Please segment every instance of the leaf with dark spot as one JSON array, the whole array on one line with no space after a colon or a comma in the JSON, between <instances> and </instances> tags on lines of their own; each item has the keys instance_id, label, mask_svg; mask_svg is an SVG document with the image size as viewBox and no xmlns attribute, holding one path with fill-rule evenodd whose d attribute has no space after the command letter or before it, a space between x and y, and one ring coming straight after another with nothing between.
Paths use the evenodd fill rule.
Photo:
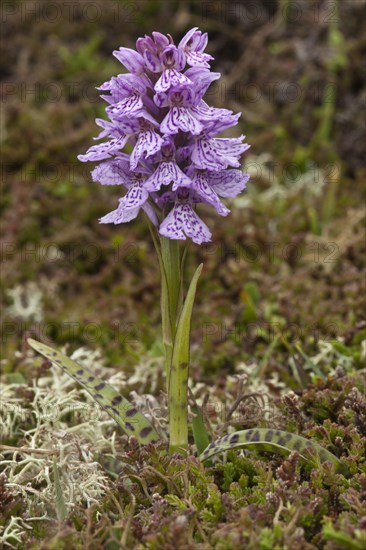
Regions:
<instances>
[{"instance_id":1,"label":"leaf with dark spot","mask_svg":"<svg viewBox=\"0 0 366 550\"><path fill-rule=\"evenodd\" d=\"M278 430L264 429L250 429L237 432L229 436L225 436L209 445L200 456L200 460L204 461L219 453L235 448L239 448L268 451L286 455L295 449L299 454L301 459L306 462L315 463L317 458L321 462L330 462L338 469L345 471L345 466L337 457L317 443L296 434Z\"/></svg>"},{"instance_id":2,"label":"leaf with dark spot","mask_svg":"<svg viewBox=\"0 0 366 550\"><path fill-rule=\"evenodd\" d=\"M60 352L32 339L28 339L29 345L39 353L61 368L87 390L88 392L95 400L117 423L122 428L126 434L135 436L140 444L147 444L152 442L156 442L160 439L159 435L153 427L148 419L131 404L127 399L123 397L110 385L97 377L87 368L81 368L79 364ZM129 422L125 422L127 417L129 417Z\"/></svg>"}]
</instances>

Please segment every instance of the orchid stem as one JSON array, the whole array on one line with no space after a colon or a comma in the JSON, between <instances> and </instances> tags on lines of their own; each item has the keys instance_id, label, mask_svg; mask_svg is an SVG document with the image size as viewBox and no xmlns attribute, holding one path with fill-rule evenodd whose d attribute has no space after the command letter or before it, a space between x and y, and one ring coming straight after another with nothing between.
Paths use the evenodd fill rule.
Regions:
<instances>
[{"instance_id":1,"label":"orchid stem","mask_svg":"<svg viewBox=\"0 0 366 550\"><path fill-rule=\"evenodd\" d=\"M167 381L167 388L169 388L169 381L172 357L180 297L181 292L180 275L180 254L178 241L161 237L161 254L164 273L162 273L162 296L161 302L162 316L162 322L163 340L165 348L165 362ZM163 279L165 275L165 282Z\"/></svg>"}]
</instances>

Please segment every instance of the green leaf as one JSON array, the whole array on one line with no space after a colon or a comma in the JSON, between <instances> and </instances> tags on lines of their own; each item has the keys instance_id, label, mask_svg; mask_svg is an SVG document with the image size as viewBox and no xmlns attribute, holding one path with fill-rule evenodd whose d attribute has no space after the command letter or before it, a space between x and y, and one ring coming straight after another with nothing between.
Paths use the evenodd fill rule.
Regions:
<instances>
[{"instance_id":1,"label":"green leaf","mask_svg":"<svg viewBox=\"0 0 366 550\"><path fill-rule=\"evenodd\" d=\"M50 361L59 367L86 389L87 391L95 400L117 423L124 431L127 435L134 436L142 444L147 444L152 442L156 442L160 439L159 435L146 417L133 406L130 402L107 383L97 376L89 369L80 365L59 351L32 339L27 339L28 343L31 347Z\"/></svg>"},{"instance_id":2,"label":"green leaf","mask_svg":"<svg viewBox=\"0 0 366 550\"><path fill-rule=\"evenodd\" d=\"M180 448L188 448L188 380L190 349L190 329L192 312L198 280L204 264L201 264L197 269L193 277L178 321L173 350L172 363L170 372L168 393L169 395L169 417L170 439L170 450L174 451Z\"/></svg>"},{"instance_id":3,"label":"green leaf","mask_svg":"<svg viewBox=\"0 0 366 550\"><path fill-rule=\"evenodd\" d=\"M314 453L321 462L329 461L338 469L344 469L345 465L335 456L320 445L301 436L280 430L266 429L250 429L233 433L225 436L210 444L200 456L200 460L204 461L219 453L228 450L238 448L242 448L268 451L286 455L293 451L297 451L303 461L314 463Z\"/></svg>"},{"instance_id":4,"label":"green leaf","mask_svg":"<svg viewBox=\"0 0 366 550\"><path fill-rule=\"evenodd\" d=\"M54 479L56 495L56 512L58 521L62 522L67 518L68 512L61 485L59 473L57 464L55 458L53 458L53 467Z\"/></svg>"},{"instance_id":5,"label":"green leaf","mask_svg":"<svg viewBox=\"0 0 366 550\"><path fill-rule=\"evenodd\" d=\"M192 428L193 432L194 440L198 453L202 453L210 443L209 435L205 425L202 409L197 403L191 393L191 399L193 400L193 404L191 404L191 410L194 415L192 419Z\"/></svg>"}]
</instances>

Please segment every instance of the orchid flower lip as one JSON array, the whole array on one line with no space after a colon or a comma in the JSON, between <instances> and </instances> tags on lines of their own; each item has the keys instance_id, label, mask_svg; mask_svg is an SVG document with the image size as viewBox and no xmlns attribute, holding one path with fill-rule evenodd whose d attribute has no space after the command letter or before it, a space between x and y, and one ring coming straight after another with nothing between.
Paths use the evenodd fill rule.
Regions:
<instances>
[{"instance_id":1,"label":"orchid flower lip","mask_svg":"<svg viewBox=\"0 0 366 550\"><path fill-rule=\"evenodd\" d=\"M92 179L104 185L121 185L127 192L119 201L117 209L102 217L100 223L126 223L136 218L141 210L145 211L162 236L172 239L183 240L189 238L198 244L211 241L211 232L192 207L201 203L209 204L221 216L227 216L230 211L221 200L235 197L245 189L249 176L240 170L241 157L250 146L244 142L245 137L222 138L219 133L237 125L241 113L233 114L231 110L209 106L203 98L210 85L220 77L220 73L212 72L209 64L213 57L205 52L208 36L197 27L193 27L175 44L171 35L158 32L136 39L136 49L121 47L112 53L128 72L119 74L97 87L107 104L105 111L109 120L97 118L96 123L102 130L95 139L105 140L90 147L85 154L77 156L81 162L99 162L92 172ZM128 144L132 151L127 154L121 150ZM155 213L160 210L160 221Z\"/></svg>"}]
</instances>

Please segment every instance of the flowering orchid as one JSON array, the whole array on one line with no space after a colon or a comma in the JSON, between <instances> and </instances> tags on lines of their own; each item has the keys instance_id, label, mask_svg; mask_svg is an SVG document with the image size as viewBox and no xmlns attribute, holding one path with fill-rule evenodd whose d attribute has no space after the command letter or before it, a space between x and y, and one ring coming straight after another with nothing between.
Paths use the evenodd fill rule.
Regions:
<instances>
[{"instance_id":1,"label":"flowering orchid","mask_svg":"<svg viewBox=\"0 0 366 550\"><path fill-rule=\"evenodd\" d=\"M197 285L203 265L197 267L187 292L183 297L183 272L185 255L181 256L179 242L188 238L198 244L211 241L211 232L195 211L200 202L212 206L220 216L226 216L230 211L221 199L236 197L245 187L249 176L240 170L240 158L249 146L243 142L244 136L233 138L216 137L223 131L237 124L239 116L226 109L210 107L203 98L211 83L219 78L219 74L210 71L209 62L213 57L204 53L208 36L194 27L175 46L171 37L155 32L137 40L136 50L121 48L113 53L130 73L113 77L99 87L108 105L105 110L109 120L96 119L102 130L96 139L108 139L91 147L79 160L100 162L92 171L92 179L104 185L122 185L126 190L116 209L101 218L100 223L124 223L136 218L141 209L147 214L161 272L161 305L163 341L165 348L166 384L169 413L169 451L185 453L188 449L188 394L190 325ZM154 424L122 395L95 374L58 351L33 340L28 340L31 346L74 378L119 425L127 435L133 436L142 444L157 443L160 437ZM239 447L255 447L285 451L296 449L304 458L309 447L317 452L322 461L331 461L337 468L343 465L328 451L302 437L277 430L251 429L226 435L217 441L210 442L202 412L194 401L190 408L194 415L192 429L197 450L202 461L228 449ZM132 148L130 155L121 151L128 142Z\"/></svg>"},{"instance_id":2,"label":"flowering orchid","mask_svg":"<svg viewBox=\"0 0 366 550\"><path fill-rule=\"evenodd\" d=\"M119 224L130 221L143 209L163 236L173 240L184 240L188 237L198 244L211 240L211 232L195 211L197 203L205 203L214 207L219 215L226 216L230 211L218 197L234 198L245 188L249 176L239 170L241 156L248 148L243 136L236 138L218 138L217 134L237 124L239 116L226 109L219 109L208 105L202 98L212 82L219 78L221 74L211 72L209 62L214 58L204 52L207 42L207 33L203 33L196 27L186 33L177 46L173 43L172 37L156 32L137 40L136 50L121 48L113 53L129 72L112 78L100 86L102 97L108 104L106 111L109 120L96 119L97 124L103 128L97 139L108 138L104 142L94 145L83 155L77 157L82 161L103 161L92 173L93 181L98 181L103 185L121 185L127 189L126 195L120 199L117 209L101 218L99 222ZM129 142L134 148L129 156L121 151Z\"/></svg>"}]
</instances>

